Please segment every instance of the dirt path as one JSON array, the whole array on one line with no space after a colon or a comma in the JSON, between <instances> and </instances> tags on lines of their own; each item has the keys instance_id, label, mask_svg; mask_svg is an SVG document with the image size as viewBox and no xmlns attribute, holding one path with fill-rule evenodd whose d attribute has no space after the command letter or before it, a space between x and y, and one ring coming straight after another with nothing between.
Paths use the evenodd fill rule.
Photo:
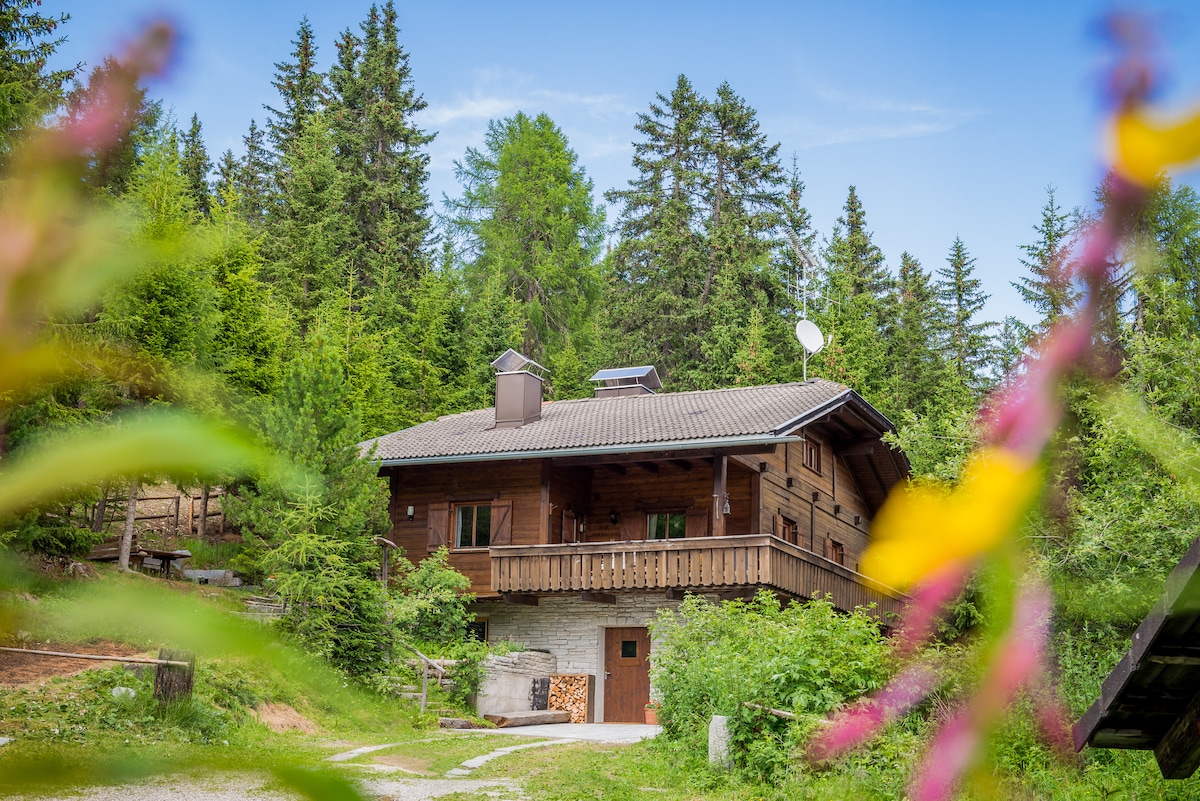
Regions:
<instances>
[{"instance_id":1,"label":"dirt path","mask_svg":"<svg viewBox=\"0 0 1200 801\"><path fill-rule=\"evenodd\" d=\"M0 685L12 686L42 681L58 675L72 675L88 670L120 664L116 662L103 662L0 651ZM124 644L102 641L89 644L65 643L29 643L15 647L25 647L35 649L74 653L130 656L140 654L139 649Z\"/></svg>"}]
</instances>

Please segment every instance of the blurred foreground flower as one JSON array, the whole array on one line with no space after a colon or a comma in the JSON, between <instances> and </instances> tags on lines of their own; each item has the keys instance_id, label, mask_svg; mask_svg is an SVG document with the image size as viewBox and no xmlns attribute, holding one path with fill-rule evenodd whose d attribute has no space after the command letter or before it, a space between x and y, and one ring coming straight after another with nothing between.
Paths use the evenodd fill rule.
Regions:
<instances>
[{"instance_id":1,"label":"blurred foreground flower","mask_svg":"<svg viewBox=\"0 0 1200 801\"><path fill-rule=\"evenodd\" d=\"M1050 594L1041 581L1026 575L1017 537L1022 520L1039 495L1044 478L1037 465L1061 419L1060 386L1069 372L1091 369L1104 379L1093 352L1098 308L1111 275L1113 258L1146 198L1146 189L1164 170L1200 159L1200 111L1164 123L1146 105L1152 73L1144 52L1144 29L1135 17L1113 17L1109 29L1122 54L1110 81L1115 90L1110 149L1111 204L1080 246L1074 276L1086 286L1084 300L1074 314L1051 329L1020 376L987 406L987 445L969 463L955 489L897 487L889 497L872 527L876 540L863 557L862 572L886 585L916 588L896 639L896 654L906 658L928 638L942 609L960 593L973 568L986 561L992 566L993 621L982 642L983 679L972 697L956 709L936 733L909 789L913 801L940 801L951 797L964 776L981 758L984 743L1022 690L1031 693L1045 737L1065 752L1068 741L1066 712L1049 685L1046 657L1049 649ZM809 744L810 759L830 759L872 737L881 727L919 702L934 685L927 667L919 662L909 665L883 690L846 708Z\"/></svg>"}]
</instances>

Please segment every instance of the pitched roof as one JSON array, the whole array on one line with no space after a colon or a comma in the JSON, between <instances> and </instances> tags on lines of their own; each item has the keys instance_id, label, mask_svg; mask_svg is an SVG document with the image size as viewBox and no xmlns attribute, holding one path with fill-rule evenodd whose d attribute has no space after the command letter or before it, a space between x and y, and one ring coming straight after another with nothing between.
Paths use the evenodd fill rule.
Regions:
<instances>
[{"instance_id":1,"label":"pitched roof","mask_svg":"<svg viewBox=\"0 0 1200 801\"><path fill-rule=\"evenodd\" d=\"M375 455L386 465L581 454L610 451L668 450L742 444L766 444L848 402L867 415L881 432L893 428L888 421L846 386L819 378L805 382L712 390L559 401L543 404L540 420L517 428L494 429L495 411L490 408L446 416L363 443L364 451L375 445Z\"/></svg>"}]
</instances>

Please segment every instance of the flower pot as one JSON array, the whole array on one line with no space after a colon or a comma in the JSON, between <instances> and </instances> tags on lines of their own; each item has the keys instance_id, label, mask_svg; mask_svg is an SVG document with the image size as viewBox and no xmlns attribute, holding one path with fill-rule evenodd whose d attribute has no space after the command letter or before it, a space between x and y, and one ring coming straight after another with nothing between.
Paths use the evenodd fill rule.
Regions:
<instances>
[{"instance_id":1,"label":"flower pot","mask_svg":"<svg viewBox=\"0 0 1200 801\"><path fill-rule=\"evenodd\" d=\"M647 705L644 710L645 714L645 723L651 725L658 725L657 712L657 707Z\"/></svg>"}]
</instances>

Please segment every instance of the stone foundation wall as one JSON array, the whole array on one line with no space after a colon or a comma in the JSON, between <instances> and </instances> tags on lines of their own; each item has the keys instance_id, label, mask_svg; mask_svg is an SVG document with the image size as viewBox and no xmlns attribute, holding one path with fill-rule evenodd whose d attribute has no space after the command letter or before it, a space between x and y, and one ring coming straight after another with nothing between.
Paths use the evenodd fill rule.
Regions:
<instances>
[{"instance_id":1,"label":"stone foundation wall","mask_svg":"<svg viewBox=\"0 0 1200 801\"><path fill-rule=\"evenodd\" d=\"M616 595L616 604L587 603L577 596L541 596L537 607L514 604L477 604L473 609L480 618L488 618L488 641L508 640L523 643L528 647L547 650L557 658L557 672L563 674L589 674L595 677L595 721L603 721L603 693L604 689L602 657L605 627L648 626L659 608L677 608L680 602L667 600L664 593ZM655 645L651 642L651 661Z\"/></svg>"}]
</instances>

